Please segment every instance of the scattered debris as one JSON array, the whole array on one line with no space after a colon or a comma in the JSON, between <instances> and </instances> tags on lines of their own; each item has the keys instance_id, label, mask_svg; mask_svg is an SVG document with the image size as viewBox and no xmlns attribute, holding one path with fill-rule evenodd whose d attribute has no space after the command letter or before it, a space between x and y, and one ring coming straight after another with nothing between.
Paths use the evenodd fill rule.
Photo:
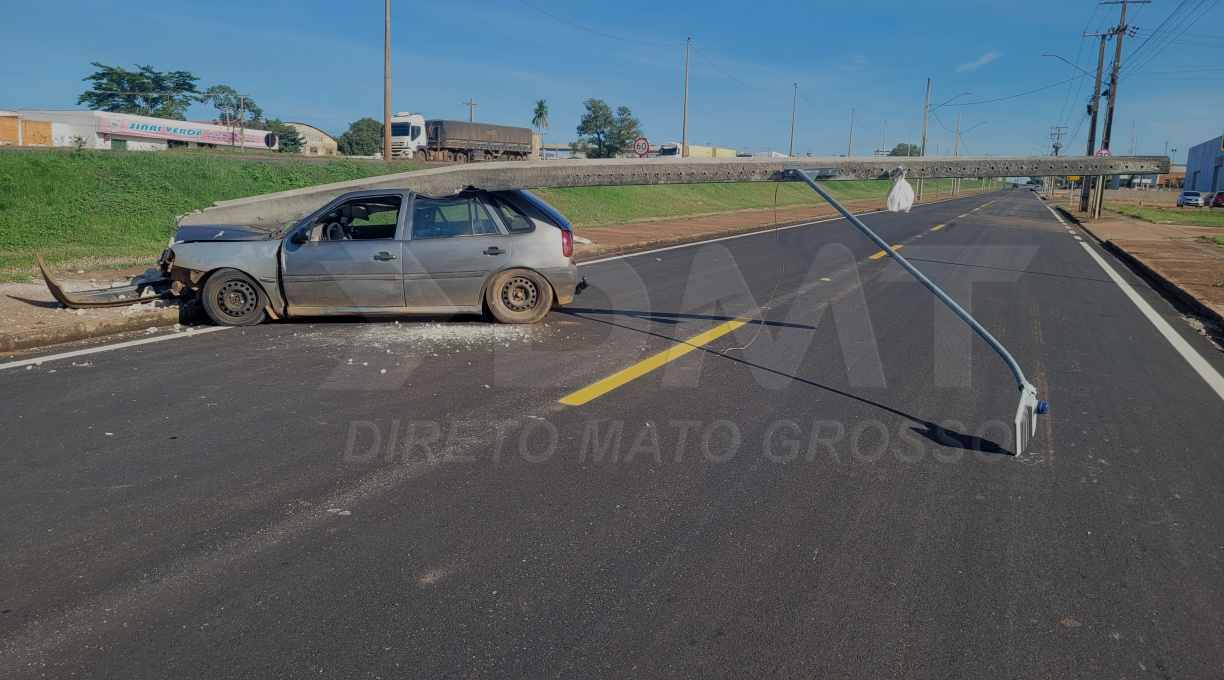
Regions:
<instances>
[{"instance_id":1,"label":"scattered debris","mask_svg":"<svg viewBox=\"0 0 1224 680\"><path fill-rule=\"evenodd\" d=\"M1185 315L1185 320L1196 332L1212 341L1218 350L1224 351L1224 330L1216 322L1193 315Z\"/></svg>"}]
</instances>

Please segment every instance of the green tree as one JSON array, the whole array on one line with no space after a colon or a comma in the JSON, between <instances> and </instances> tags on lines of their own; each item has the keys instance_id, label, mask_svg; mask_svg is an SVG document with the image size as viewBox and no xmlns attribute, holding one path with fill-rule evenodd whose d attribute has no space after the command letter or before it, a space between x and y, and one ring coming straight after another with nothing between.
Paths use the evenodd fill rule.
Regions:
<instances>
[{"instance_id":1,"label":"green tree","mask_svg":"<svg viewBox=\"0 0 1224 680\"><path fill-rule=\"evenodd\" d=\"M589 99L584 104L586 111L577 127L578 141L570 143L572 150L589 158L612 158L620 155L629 150L634 140L641 135L640 124L627 107L619 107L614 116L609 106L603 100Z\"/></svg>"},{"instance_id":2,"label":"green tree","mask_svg":"<svg viewBox=\"0 0 1224 680\"><path fill-rule=\"evenodd\" d=\"M371 156L380 152L382 148L382 123L372 118L367 117L351 123L348 130L337 139L338 149L341 154L361 156Z\"/></svg>"},{"instance_id":3,"label":"green tree","mask_svg":"<svg viewBox=\"0 0 1224 680\"><path fill-rule=\"evenodd\" d=\"M548 117L549 113L548 106L545 100L542 99L537 101L536 105L532 110L533 116L531 124L537 128L537 133L540 134L542 141L542 131L548 129Z\"/></svg>"},{"instance_id":4,"label":"green tree","mask_svg":"<svg viewBox=\"0 0 1224 680\"><path fill-rule=\"evenodd\" d=\"M921 155L921 149L918 145L906 143L898 143L892 150L889 155L892 156L917 156Z\"/></svg>"},{"instance_id":5,"label":"green tree","mask_svg":"<svg viewBox=\"0 0 1224 680\"><path fill-rule=\"evenodd\" d=\"M249 97L240 95L237 91L227 85L214 85L206 90L203 94L204 100L211 103L218 110L218 123L225 125L241 126L258 129L266 129L263 123L263 110Z\"/></svg>"},{"instance_id":6,"label":"green tree","mask_svg":"<svg viewBox=\"0 0 1224 680\"><path fill-rule=\"evenodd\" d=\"M279 140L279 144L278 151L282 153L296 153L300 152L305 140L296 128L278 119L271 119L263 122L264 128L278 136Z\"/></svg>"},{"instance_id":7,"label":"green tree","mask_svg":"<svg viewBox=\"0 0 1224 680\"><path fill-rule=\"evenodd\" d=\"M82 80L93 83L91 89L80 95L77 104L87 104L90 109L158 117L185 121L185 112L192 102L204 101L194 83L200 79L185 71L159 72L148 66L137 65L137 71L129 71L120 67L107 66L98 62L90 63L99 70Z\"/></svg>"}]
</instances>

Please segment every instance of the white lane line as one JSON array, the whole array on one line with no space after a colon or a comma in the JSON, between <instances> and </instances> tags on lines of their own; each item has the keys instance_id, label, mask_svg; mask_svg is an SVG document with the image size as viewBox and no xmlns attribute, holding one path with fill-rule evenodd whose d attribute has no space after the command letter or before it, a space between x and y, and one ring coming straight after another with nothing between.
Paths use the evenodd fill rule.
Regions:
<instances>
[{"instance_id":1,"label":"white lane line","mask_svg":"<svg viewBox=\"0 0 1224 680\"><path fill-rule=\"evenodd\" d=\"M1079 236L1077 235L1073 237L1078 241L1082 241L1083 239Z\"/></svg>"},{"instance_id":2,"label":"white lane line","mask_svg":"<svg viewBox=\"0 0 1224 680\"><path fill-rule=\"evenodd\" d=\"M1224 378L1173 329L1112 267L1085 242L1081 242L1082 246L1107 274L1121 289L1174 348L1223 400L1224 398Z\"/></svg>"},{"instance_id":3,"label":"white lane line","mask_svg":"<svg viewBox=\"0 0 1224 680\"><path fill-rule=\"evenodd\" d=\"M27 359L0 364L0 370L18 367L86 355L123 348L185 337L190 337L205 333L226 330L231 327L221 326L207 327L194 330L123 342L63 353Z\"/></svg>"}]
</instances>

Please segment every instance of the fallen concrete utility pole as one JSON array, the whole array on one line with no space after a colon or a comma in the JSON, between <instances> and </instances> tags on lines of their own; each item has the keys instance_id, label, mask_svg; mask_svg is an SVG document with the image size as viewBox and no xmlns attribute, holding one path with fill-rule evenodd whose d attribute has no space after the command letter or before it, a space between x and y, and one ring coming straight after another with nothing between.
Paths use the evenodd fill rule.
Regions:
<instances>
[{"instance_id":1,"label":"fallen concrete utility pole","mask_svg":"<svg viewBox=\"0 0 1224 680\"><path fill-rule=\"evenodd\" d=\"M1049 156L1019 157L991 157L745 158L611 159L581 159L557 161L489 162L410 172L317 186L216 203L211 207L178 218L179 225L241 225L273 230L291 225L343 194L363 190L405 190L432 197L450 196L469 188L494 191L524 189L599 186L800 181L786 172L788 167L833 169L834 175L827 180L885 180L896 167L904 169L909 179L1002 177L1089 176L1095 175L1168 173L1169 159L1164 156L1143 157Z\"/></svg>"}]
</instances>

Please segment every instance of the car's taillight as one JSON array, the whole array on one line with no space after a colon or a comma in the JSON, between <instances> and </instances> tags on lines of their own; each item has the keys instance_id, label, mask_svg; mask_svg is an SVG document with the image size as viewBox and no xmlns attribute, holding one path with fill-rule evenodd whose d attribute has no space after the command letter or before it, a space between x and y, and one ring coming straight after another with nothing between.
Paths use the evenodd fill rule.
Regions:
<instances>
[{"instance_id":1,"label":"car's taillight","mask_svg":"<svg viewBox=\"0 0 1224 680\"><path fill-rule=\"evenodd\" d=\"M564 257L572 257L573 253L573 241L572 232L565 230L561 230L562 238L562 249Z\"/></svg>"}]
</instances>

